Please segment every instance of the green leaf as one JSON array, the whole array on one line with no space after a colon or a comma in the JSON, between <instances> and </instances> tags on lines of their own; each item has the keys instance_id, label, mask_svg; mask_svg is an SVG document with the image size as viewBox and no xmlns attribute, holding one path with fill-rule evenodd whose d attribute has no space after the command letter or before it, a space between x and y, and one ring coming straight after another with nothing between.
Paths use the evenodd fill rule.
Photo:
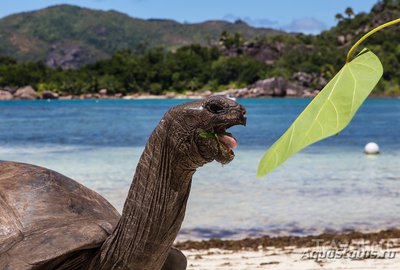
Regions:
<instances>
[{"instance_id":1,"label":"green leaf","mask_svg":"<svg viewBox=\"0 0 400 270\"><path fill-rule=\"evenodd\" d=\"M373 89L378 82L382 75L383 71L382 65L377 56L365 48L354 60L346 64L339 72L312 101L299 116L285 133L270 147L262 158L259 165L257 176L260 177L265 175L279 166L291 156L305 147L330 136L337 134L348 125L358 109Z\"/></svg>"},{"instance_id":2,"label":"green leaf","mask_svg":"<svg viewBox=\"0 0 400 270\"><path fill-rule=\"evenodd\" d=\"M200 132L199 135L199 137L204 138L215 138L216 136L216 134L212 132Z\"/></svg>"}]
</instances>

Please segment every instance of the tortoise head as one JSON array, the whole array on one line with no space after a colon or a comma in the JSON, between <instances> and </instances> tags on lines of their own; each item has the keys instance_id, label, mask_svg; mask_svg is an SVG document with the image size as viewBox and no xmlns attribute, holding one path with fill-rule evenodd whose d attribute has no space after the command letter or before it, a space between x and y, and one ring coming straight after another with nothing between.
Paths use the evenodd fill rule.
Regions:
<instances>
[{"instance_id":1,"label":"tortoise head","mask_svg":"<svg viewBox=\"0 0 400 270\"><path fill-rule=\"evenodd\" d=\"M174 134L175 139L180 141L178 148L190 161L196 168L204 164L216 160L222 164L226 164L233 160L234 156L233 148L237 146L236 140L233 135L227 132L227 129L236 125L246 125L246 111L243 106L228 98L221 96L213 96L206 99L185 103L173 108L166 114L173 118Z\"/></svg>"}]
</instances>

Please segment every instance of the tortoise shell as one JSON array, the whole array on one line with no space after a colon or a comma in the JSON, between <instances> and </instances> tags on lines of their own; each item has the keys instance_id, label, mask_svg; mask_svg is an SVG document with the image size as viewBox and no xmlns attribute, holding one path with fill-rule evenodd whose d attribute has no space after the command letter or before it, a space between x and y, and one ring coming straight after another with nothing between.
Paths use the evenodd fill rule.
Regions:
<instances>
[{"instance_id":1,"label":"tortoise shell","mask_svg":"<svg viewBox=\"0 0 400 270\"><path fill-rule=\"evenodd\" d=\"M44 168L28 164L11 162L0 162L0 269L35 269L60 257L67 258L78 251L94 249L98 248L112 232L120 218L120 214L110 203L97 193L87 188L73 180L54 171Z\"/></svg>"}]
</instances>

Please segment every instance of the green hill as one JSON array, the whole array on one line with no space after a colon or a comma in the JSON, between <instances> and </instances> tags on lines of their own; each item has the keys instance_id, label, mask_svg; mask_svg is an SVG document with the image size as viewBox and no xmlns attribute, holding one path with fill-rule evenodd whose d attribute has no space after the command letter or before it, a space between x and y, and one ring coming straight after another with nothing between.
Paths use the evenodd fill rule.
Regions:
<instances>
[{"instance_id":1,"label":"green hill","mask_svg":"<svg viewBox=\"0 0 400 270\"><path fill-rule=\"evenodd\" d=\"M130 17L124 14L114 11L101 11L67 5L59 5L36 11L16 14L0 19L0 55L11 57L20 61L44 61L47 65L52 67L75 68L85 64L109 57L117 51L129 48L139 50L147 49L158 46L174 49L184 45L196 44L209 45L216 42L223 31L242 34L244 38L252 38L259 36L281 34L282 32L270 29L252 27L241 21L234 23L222 21L210 21L194 24L184 24L171 20L144 20Z\"/></svg>"}]
</instances>

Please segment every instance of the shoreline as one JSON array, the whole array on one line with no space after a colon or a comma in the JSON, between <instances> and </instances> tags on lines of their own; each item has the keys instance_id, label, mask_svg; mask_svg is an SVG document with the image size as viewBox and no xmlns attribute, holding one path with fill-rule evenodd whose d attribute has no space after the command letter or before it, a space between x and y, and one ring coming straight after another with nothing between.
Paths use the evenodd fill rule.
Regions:
<instances>
[{"instance_id":1,"label":"shoreline","mask_svg":"<svg viewBox=\"0 0 400 270\"><path fill-rule=\"evenodd\" d=\"M272 78L266 80L260 81L253 85L247 88L237 89L229 89L218 92L213 92L209 90L203 91L187 91L183 93L170 92L158 95L151 94L147 92L125 94L119 93L111 93L106 89L102 89L97 93L89 93L77 95L59 93L56 91L48 91L38 92L31 86L27 86L17 89L13 92L0 89L0 101L7 100L98 100L117 99L132 100L155 99L202 99L214 95L221 95L234 98L241 98L245 99L252 98L299 98L310 99L316 96L319 92L319 90L314 90L289 84L293 86L276 91L276 86L281 78ZM382 98L400 98L400 95L390 95L382 93L372 93L369 97Z\"/></svg>"},{"instance_id":2,"label":"shoreline","mask_svg":"<svg viewBox=\"0 0 400 270\"><path fill-rule=\"evenodd\" d=\"M191 100L202 99L208 97L209 95L205 96L199 95L179 95L172 97L169 95L153 95L141 94L139 95L115 96L101 96L99 97L95 95L85 96L61 96L57 98L47 98L25 99L15 99L17 98L9 99L0 99L0 101L18 101L27 100L32 101L36 100L40 101L63 100ZM314 96L303 97L299 96L287 96L283 97L265 96L259 97L241 97L237 99L312 99ZM399 96L377 95L371 94L367 99L373 98L386 99L400 99L400 94ZM213 93L213 95L225 95L222 93ZM232 97L228 95L224 96Z\"/></svg>"},{"instance_id":3,"label":"shoreline","mask_svg":"<svg viewBox=\"0 0 400 270\"><path fill-rule=\"evenodd\" d=\"M372 233L364 233L358 232L331 234L323 234L314 236L294 237L295 236L247 238L240 240L223 240L213 239L202 241L189 241L179 242L174 245L186 255L188 262L188 270L230 269L241 270L266 269L283 270L342 269L354 270L379 269L397 270L400 264L400 229L390 229Z\"/></svg>"}]
</instances>

